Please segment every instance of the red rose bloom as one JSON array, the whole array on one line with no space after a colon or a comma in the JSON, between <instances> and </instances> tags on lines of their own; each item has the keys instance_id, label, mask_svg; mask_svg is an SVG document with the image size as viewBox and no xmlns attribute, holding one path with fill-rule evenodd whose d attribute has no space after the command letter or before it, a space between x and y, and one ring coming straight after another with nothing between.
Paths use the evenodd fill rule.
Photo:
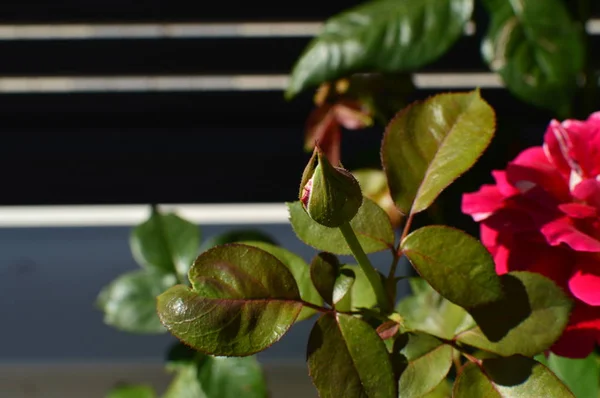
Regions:
<instances>
[{"instance_id":1,"label":"red rose bloom","mask_svg":"<svg viewBox=\"0 0 600 398\"><path fill-rule=\"evenodd\" d=\"M498 273L521 270L539 273L549 277L571 295L575 303L568 326L562 336L552 347L552 351L558 355L576 358L587 356L600 341L600 112L595 112L586 121L568 120L561 123L555 120L551 122L545 134L543 147L533 147L525 150L509 163L505 171L492 171L496 185L485 185L477 192L463 195L462 211L480 223L482 242L493 255Z\"/></svg>"}]
</instances>

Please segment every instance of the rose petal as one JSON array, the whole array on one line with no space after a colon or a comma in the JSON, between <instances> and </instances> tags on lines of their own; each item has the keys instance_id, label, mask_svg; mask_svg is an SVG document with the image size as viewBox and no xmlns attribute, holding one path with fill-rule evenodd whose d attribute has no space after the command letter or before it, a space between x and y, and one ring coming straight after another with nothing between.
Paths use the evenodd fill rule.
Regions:
<instances>
[{"instance_id":1,"label":"rose petal","mask_svg":"<svg viewBox=\"0 0 600 398\"><path fill-rule=\"evenodd\" d=\"M552 346L551 350L558 355L573 358L583 358L588 356L594 348L595 344L599 342L600 338L600 307L589 306L581 302L576 302L570 317L569 324L560 339Z\"/></svg>"},{"instance_id":2,"label":"rose petal","mask_svg":"<svg viewBox=\"0 0 600 398\"><path fill-rule=\"evenodd\" d=\"M521 153L514 161L509 163L506 170L506 176L509 183L523 193L536 186L540 187L544 190L549 193L559 201L565 201L569 200L570 196L569 188L567 182L555 167L548 160L541 147L534 148L530 148Z\"/></svg>"},{"instance_id":3,"label":"rose petal","mask_svg":"<svg viewBox=\"0 0 600 398\"><path fill-rule=\"evenodd\" d=\"M571 171L569 152L571 145L569 138L565 130L557 120L551 120L544 136L544 144L543 148L547 158L557 168L564 178L568 179Z\"/></svg>"},{"instance_id":4,"label":"rose petal","mask_svg":"<svg viewBox=\"0 0 600 398\"><path fill-rule=\"evenodd\" d=\"M519 190L510 184L507 179L505 171L493 170L491 175L494 177L498 191L503 195L507 197L514 195L519 193Z\"/></svg>"},{"instance_id":5,"label":"rose petal","mask_svg":"<svg viewBox=\"0 0 600 398\"><path fill-rule=\"evenodd\" d=\"M483 185L480 190L474 193L468 193L464 194L463 193L461 211L466 214L471 215L474 221L481 221L503 206L503 196L494 185Z\"/></svg>"},{"instance_id":6,"label":"rose petal","mask_svg":"<svg viewBox=\"0 0 600 398\"><path fill-rule=\"evenodd\" d=\"M550 222L545 225L541 228L541 233L545 236L548 243L553 246L559 246L562 242L566 244L576 251L589 252L600 252L600 241L580 231L574 226L573 226L568 218L564 217Z\"/></svg>"},{"instance_id":7,"label":"rose petal","mask_svg":"<svg viewBox=\"0 0 600 398\"><path fill-rule=\"evenodd\" d=\"M600 122L597 117L593 115L585 121L571 120L565 120L562 125L568 134L572 144L569 154L580 167L582 177L587 178L594 177L600 173Z\"/></svg>"},{"instance_id":8,"label":"rose petal","mask_svg":"<svg viewBox=\"0 0 600 398\"><path fill-rule=\"evenodd\" d=\"M570 217L575 218L581 219L585 218L596 217L597 215L597 211L595 207L589 206L584 204L576 203L566 203L564 204L560 204L558 207L562 212Z\"/></svg>"},{"instance_id":9,"label":"rose petal","mask_svg":"<svg viewBox=\"0 0 600 398\"><path fill-rule=\"evenodd\" d=\"M584 265L576 266L578 269L569 280L569 288L573 295L582 301L593 306L600 306L600 262L596 262L592 263L585 263Z\"/></svg>"},{"instance_id":10,"label":"rose petal","mask_svg":"<svg viewBox=\"0 0 600 398\"><path fill-rule=\"evenodd\" d=\"M574 188L573 192L573 196L578 199L582 200L593 206L600 210L600 181L593 179L586 179L581 182Z\"/></svg>"},{"instance_id":11,"label":"rose petal","mask_svg":"<svg viewBox=\"0 0 600 398\"><path fill-rule=\"evenodd\" d=\"M492 251L491 248L497 246L499 233L495 230L488 227L482 223L480 226L480 238L483 245L490 251Z\"/></svg>"}]
</instances>

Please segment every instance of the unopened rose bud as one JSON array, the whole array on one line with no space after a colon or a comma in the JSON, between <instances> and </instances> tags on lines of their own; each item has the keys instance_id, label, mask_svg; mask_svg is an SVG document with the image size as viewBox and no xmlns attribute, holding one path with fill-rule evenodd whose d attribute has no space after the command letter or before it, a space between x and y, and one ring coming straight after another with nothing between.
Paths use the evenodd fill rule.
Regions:
<instances>
[{"instance_id":1,"label":"unopened rose bud","mask_svg":"<svg viewBox=\"0 0 600 398\"><path fill-rule=\"evenodd\" d=\"M327 227L337 227L352 220L362 203L362 193L359 184L352 174L343 168L332 166L317 145L309 162L304 171L300 188L299 196L304 208L312 219L318 223Z\"/></svg>"}]
</instances>

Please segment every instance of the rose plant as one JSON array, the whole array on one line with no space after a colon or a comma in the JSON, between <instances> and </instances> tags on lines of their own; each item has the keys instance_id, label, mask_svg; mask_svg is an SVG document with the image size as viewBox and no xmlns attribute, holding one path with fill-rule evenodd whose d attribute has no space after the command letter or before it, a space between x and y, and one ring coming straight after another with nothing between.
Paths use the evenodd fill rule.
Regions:
<instances>
[{"instance_id":1,"label":"rose plant","mask_svg":"<svg viewBox=\"0 0 600 398\"><path fill-rule=\"evenodd\" d=\"M548 277L569 294L575 304L567 327L561 338L551 347L552 351L562 356L577 358L589 356L600 339L600 234L600 111L591 115L586 121L566 120L561 123L555 120L550 123L545 134L543 146L528 148L508 164L506 170L492 172L496 184L482 186L478 192L463 195L462 210L481 223L481 240L494 257L496 269L499 274L524 270L539 273Z\"/></svg>"},{"instance_id":2,"label":"rose plant","mask_svg":"<svg viewBox=\"0 0 600 398\"><path fill-rule=\"evenodd\" d=\"M394 204L406 217L398 242L388 216L378 205L363 196L359 183L340 163L332 163L317 145L301 179L298 201L288 203L291 224L299 239L318 250L309 266L288 250L268 243L250 241L218 245L200 254L187 273L188 280L170 287L156 299L159 318L166 328L186 345L206 355L243 357L265 350L280 339L298 321L319 315L308 339L307 360L310 376L321 397L400 397L447 396L451 388L454 397L574 396L569 389L545 364L555 359L538 356L553 348L568 324L573 301L561 286L540 273L519 269L497 275L494 259L485 246L463 231L438 224L411 229L413 218L429 207L446 187L473 165L488 145L495 131L495 111L475 92L441 94L406 107L387 125L381 149L383 168ZM397 264L404 255L421 277L411 279L413 294L396 303ZM389 271L385 277L373 267L368 254L387 250L391 257ZM357 264L346 264L337 256L352 254Z\"/></svg>"}]
</instances>

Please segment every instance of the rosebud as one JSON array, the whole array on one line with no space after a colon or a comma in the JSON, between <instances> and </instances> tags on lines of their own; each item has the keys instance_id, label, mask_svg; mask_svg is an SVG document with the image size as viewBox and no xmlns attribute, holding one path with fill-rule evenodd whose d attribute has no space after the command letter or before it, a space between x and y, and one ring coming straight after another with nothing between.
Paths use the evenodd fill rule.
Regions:
<instances>
[{"instance_id":1,"label":"rosebud","mask_svg":"<svg viewBox=\"0 0 600 398\"><path fill-rule=\"evenodd\" d=\"M337 227L352 220L362 203L362 194L359 183L350 172L340 167L333 167L317 145L310 160L303 173L299 196L304 208L312 219L318 223L327 227Z\"/></svg>"}]
</instances>

